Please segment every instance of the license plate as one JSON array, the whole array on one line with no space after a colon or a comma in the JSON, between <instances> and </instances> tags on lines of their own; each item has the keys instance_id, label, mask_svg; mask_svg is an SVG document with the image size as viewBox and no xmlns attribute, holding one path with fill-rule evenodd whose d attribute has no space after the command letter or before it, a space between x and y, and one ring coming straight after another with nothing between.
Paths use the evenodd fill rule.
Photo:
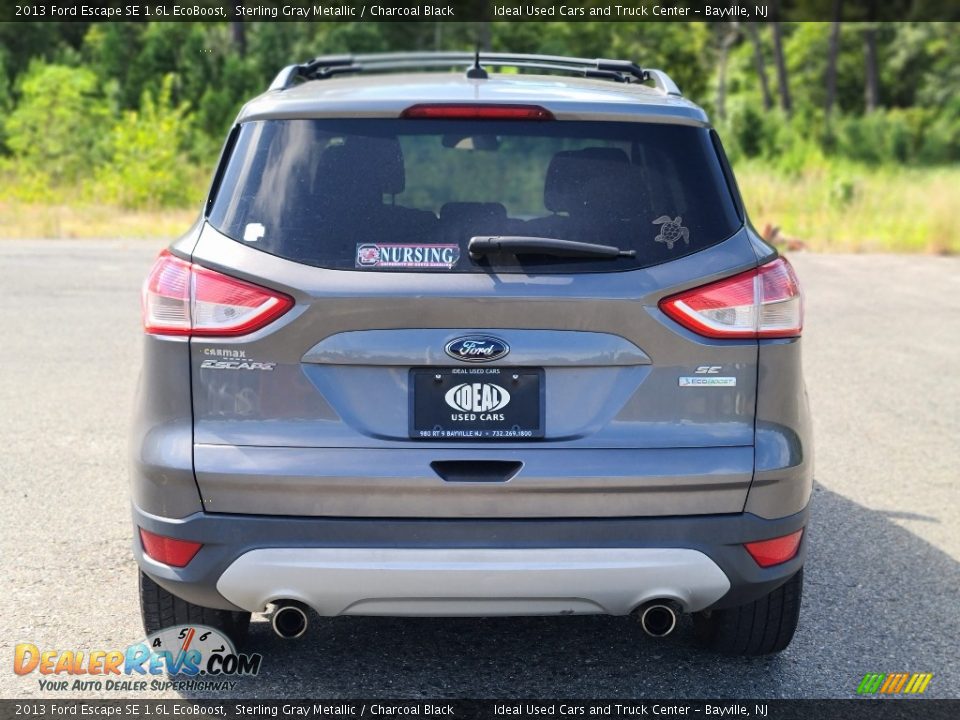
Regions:
<instances>
[{"instance_id":1,"label":"license plate","mask_svg":"<svg viewBox=\"0 0 960 720\"><path fill-rule=\"evenodd\" d=\"M410 437L417 439L435 439L461 440L484 439L503 440L540 438L544 437L543 420L543 370L534 368L459 368L414 369L410 371L411 404L410 411Z\"/></svg>"}]
</instances>

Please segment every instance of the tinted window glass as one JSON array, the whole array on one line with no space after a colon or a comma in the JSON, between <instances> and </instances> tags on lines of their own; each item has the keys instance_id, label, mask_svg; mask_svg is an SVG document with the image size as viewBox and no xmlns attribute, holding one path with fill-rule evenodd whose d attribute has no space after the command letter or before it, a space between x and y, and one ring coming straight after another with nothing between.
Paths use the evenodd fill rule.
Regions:
<instances>
[{"instance_id":1,"label":"tinted window glass","mask_svg":"<svg viewBox=\"0 0 960 720\"><path fill-rule=\"evenodd\" d=\"M650 123L304 119L250 122L242 127L209 215L210 223L228 236L262 250L295 261L334 269L475 271L595 272L633 269L674 259L721 242L741 225L707 129ZM536 236L612 245L636 251L636 257L611 259L560 258L546 255L498 255L472 260L466 246L472 236Z\"/></svg>"}]
</instances>

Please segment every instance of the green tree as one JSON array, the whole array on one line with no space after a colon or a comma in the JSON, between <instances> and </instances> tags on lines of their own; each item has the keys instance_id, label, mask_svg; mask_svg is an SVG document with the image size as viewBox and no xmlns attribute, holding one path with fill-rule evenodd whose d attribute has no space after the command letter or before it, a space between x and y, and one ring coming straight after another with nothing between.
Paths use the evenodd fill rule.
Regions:
<instances>
[{"instance_id":1,"label":"green tree","mask_svg":"<svg viewBox=\"0 0 960 720\"><path fill-rule=\"evenodd\" d=\"M32 60L41 60L51 63L60 63L65 49L79 47L90 25L86 22L70 22L49 21L45 22L0 22L0 47L6 56L6 69L10 82L27 71Z\"/></svg>"},{"instance_id":2,"label":"green tree","mask_svg":"<svg viewBox=\"0 0 960 720\"><path fill-rule=\"evenodd\" d=\"M10 89L10 85L6 71L6 66L8 62L5 51L0 47L0 117L5 117L9 112L13 104L12 95ZM5 145L5 126L0 122L0 156L2 156Z\"/></svg>"},{"instance_id":3,"label":"green tree","mask_svg":"<svg viewBox=\"0 0 960 720\"><path fill-rule=\"evenodd\" d=\"M175 105L172 100L174 76L169 73L162 81L156 100L150 91L144 92L139 110L125 111L109 136L109 161L98 169L94 187L97 198L129 207L149 207L182 206L195 199L195 173L185 161L184 152L190 133L187 103Z\"/></svg>"},{"instance_id":4,"label":"green tree","mask_svg":"<svg viewBox=\"0 0 960 720\"><path fill-rule=\"evenodd\" d=\"M21 170L37 173L54 184L72 183L95 166L102 156L103 142L103 127L108 125L112 113L106 103L96 76L90 69L47 64L34 61L19 84L19 101L4 123L6 142Z\"/></svg>"},{"instance_id":5,"label":"green tree","mask_svg":"<svg viewBox=\"0 0 960 720\"><path fill-rule=\"evenodd\" d=\"M146 25L133 23L110 23L92 24L84 39L81 51L84 62L105 84L113 80L118 89L117 100L120 108L136 108L144 89L131 79L130 72L143 48L142 38Z\"/></svg>"},{"instance_id":6,"label":"green tree","mask_svg":"<svg viewBox=\"0 0 960 720\"><path fill-rule=\"evenodd\" d=\"M640 24L585 21L574 23L522 23L492 22L493 48L498 51L531 52L559 55L574 55L586 57L606 57L630 59L645 67L659 67L668 71L685 95L708 107L712 105L709 89L713 83L712 79L714 55L711 49L711 36L707 23L656 23Z\"/></svg>"}]
</instances>

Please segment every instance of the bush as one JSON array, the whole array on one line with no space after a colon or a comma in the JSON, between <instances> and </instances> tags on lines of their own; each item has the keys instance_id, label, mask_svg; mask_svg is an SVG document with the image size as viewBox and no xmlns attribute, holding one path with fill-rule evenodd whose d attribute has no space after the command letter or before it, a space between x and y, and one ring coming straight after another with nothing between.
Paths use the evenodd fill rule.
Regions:
<instances>
[{"instance_id":1,"label":"bush","mask_svg":"<svg viewBox=\"0 0 960 720\"><path fill-rule=\"evenodd\" d=\"M732 106L726 122L721 125L721 132L732 162L753 158L762 158L770 165L789 175L795 175L812 166L820 166L823 162L823 153L812 129L816 124L808 118L789 118L780 111L763 112L752 103L737 103Z\"/></svg>"},{"instance_id":2,"label":"bush","mask_svg":"<svg viewBox=\"0 0 960 720\"><path fill-rule=\"evenodd\" d=\"M4 123L5 143L13 153L15 165L31 176L46 178L40 185L73 183L101 161L104 146L103 128L109 125L112 114L94 73L87 69L33 62L19 86L20 100Z\"/></svg>"},{"instance_id":3,"label":"bush","mask_svg":"<svg viewBox=\"0 0 960 720\"><path fill-rule=\"evenodd\" d=\"M4 49L0 46L0 117L7 116L13 104L8 79ZM0 155L2 155L5 144L5 130L4 123L0 122Z\"/></svg>"},{"instance_id":4,"label":"bush","mask_svg":"<svg viewBox=\"0 0 960 720\"><path fill-rule=\"evenodd\" d=\"M828 125L818 113L797 114L789 118L779 111L763 113L750 103L732 104L727 121L721 125L721 132L733 161L752 158L762 158L781 171L792 174L823 165L826 157L874 166L887 165L939 165L960 161L960 100L947 108L898 108L877 111L863 116L837 115Z\"/></svg>"},{"instance_id":5,"label":"bush","mask_svg":"<svg viewBox=\"0 0 960 720\"><path fill-rule=\"evenodd\" d=\"M732 104L728 112L728 119L722 124L722 130L728 151L732 158L753 158L761 155L765 144L766 129L764 116L752 103L746 102Z\"/></svg>"},{"instance_id":6,"label":"bush","mask_svg":"<svg viewBox=\"0 0 960 720\"><path fill-rule=\"evenodd\" d=\"M894 163L898 165L934 165L960 161L960 112L951 112L942 108L915 108L898 108L875 112L859 117L848 116L838 119L835 129L836 147L837 153L845 158L873 165Z\"/></svg>"},{"instance_id":7,"label":"bush","mask_svg":"<svg viewBox=\"0 0 960 720\"><path fill-rule=\"evenodd\" d=\"M164 78L158 97L154 99L149 91L144 92L139 111L125 111L110 133L108 163L98 168L93 187L97 199L131 208L185 206L196 199L195 173L186 161L184 151L189 139L190 127L187 103L174 106L172 100L173 74Z\"/></svg>"},{"instance_id":8,"label":"bush","mask_svg":"<svg viewBox=\"0 0 960 720\"><path fill-rule=\"evenodd\" d=\"M955 98L950 104L941 111L925 129L918 152L918 161L923 164L932 165L960 161L960 98Z\"/></svg>"}]
</instances>

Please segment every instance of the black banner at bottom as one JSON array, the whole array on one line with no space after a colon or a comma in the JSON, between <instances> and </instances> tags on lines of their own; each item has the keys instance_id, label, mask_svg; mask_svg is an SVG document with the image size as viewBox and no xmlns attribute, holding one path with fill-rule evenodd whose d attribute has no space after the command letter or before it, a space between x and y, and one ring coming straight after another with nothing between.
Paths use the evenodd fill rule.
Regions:
<instances>
[{"instance_id":1,"label":"black banner at bottom","mask_svg":"<svg viewBox=\"0 0 960 720\"><path fill-rule=\"evenodd\" d=\"M379 718L488 720L518 718L648 718L655 720L670 718L720 719L743 718L766 720L890 720L910 719L935 720L960 717L960 700L910 698L827 700L468 700L187 700L0 700L0 720L12 718L142 718L151 720L217 718L306 718L317 720L340 718Z\"/></svg>"}]
</instances>

